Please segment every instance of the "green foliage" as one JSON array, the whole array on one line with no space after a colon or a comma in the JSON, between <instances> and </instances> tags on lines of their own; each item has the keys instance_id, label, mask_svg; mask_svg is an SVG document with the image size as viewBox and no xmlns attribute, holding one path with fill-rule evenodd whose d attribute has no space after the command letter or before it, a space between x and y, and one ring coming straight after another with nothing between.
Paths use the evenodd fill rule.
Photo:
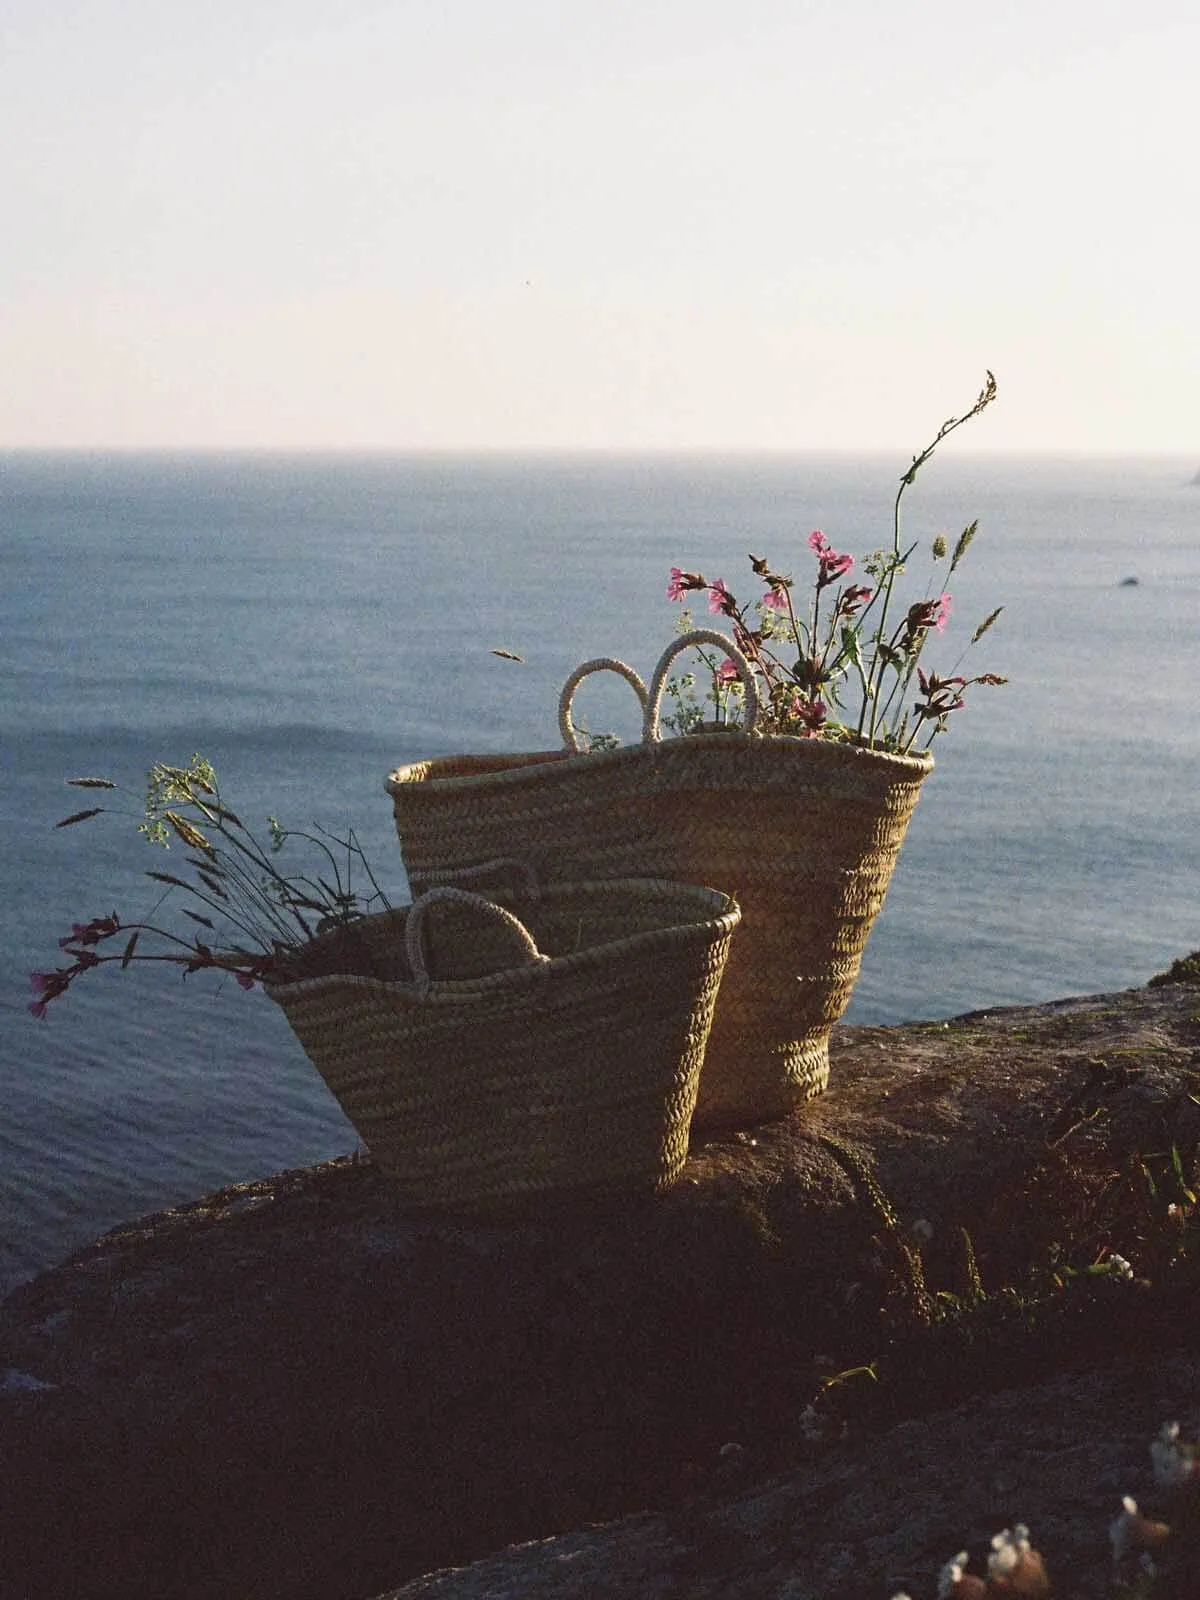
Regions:
<instances>
[{"instance_id":1,"label":"green foliage","mask_svg":"<svg viewBox=\"0 0 1200 1600\"><path fill-rule=\"evenodd\" d=\"M1200 950L1186 957L1175 960L1167 971L1158 973L1149 979L1147 987L1160 987L1180 985L1200 986Z\"/></svg>"},{"instance_id":2,"label":"green foliage","mask_svg":"<svg viewBox=\"0 0 1200 1600\"><path fill-rule=\"evenodd\" d=\"M38 1017L84 973L116 961L122 970L143 961L178 965L185 976L202 969L230 972L244 988L268 976L287 955L311 939L388 903L352 830L343 839L317 826L310 832L287 831L274 816L267 819L268 839L266 846L223 800L213 765L197 753L185 767L157 762L149 771L137 830L151 843L166 850L179 843L187 848L186 872L147 871L145 876L163 889L151 917L176 891L187 899L178 909L185 926L167 929L151 921L126 922L115 912L76 925L59 943L70 964L32 975L33 1012ZM304 870L287 875L275 863L291 839L303 844L308 858ZM72 787L129 793L107 778L68 779ZM110 810L97 806L63 819L59 826L73 825Z\"/></svg>"}]
</instances>

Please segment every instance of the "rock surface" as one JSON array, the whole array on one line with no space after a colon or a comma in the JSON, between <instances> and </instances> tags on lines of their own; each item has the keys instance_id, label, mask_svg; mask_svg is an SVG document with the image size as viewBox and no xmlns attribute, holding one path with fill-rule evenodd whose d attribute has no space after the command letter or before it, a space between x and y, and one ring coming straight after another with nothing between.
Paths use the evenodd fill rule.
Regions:
<instances>
[{"instance_id":1,"label":"rock surface","mask_svg":"<svg viewBox=\"0 0 1200 1600\"><path fill-rule=\"evenodd\" d=\"M1113 1568L1107 1530L1129 1492L1145 1506L1154 1496L1147 1445L1163 1419L1195 1412L1200 1361L1179 1355L1157 1362L1131 1361L974 1401L955 1410L898 1425L880 1439L846 1441L815 1455L810 1464L738 1493L694 1498L661 1515L646 1514L519 1547L463 1568L427 1575L391 1592L380 1600L584 1600L613 1594L647 1600L843 1600L847 1596L887 1600L899 1591L933 1600L940 1566L967 1548L973 1572L984 1572L991 1535L1027 1517L1033 1542L1046 1561L1056 1599L1111 1597ZM1200 1586L1192 1575L1189 1586L1169 1593L1194 1600ZM1168 1596L1163 1572L1154 1600Z\"/></svg>"},{"instance_id":2,"label":"rock surface","mask_svg":"<svg viewBox=\"0 0 1200 1600\"><path fill-rule=\"evenodd\" d=\"M896 1279L881 1246L881 1188L898 1214L888 1240L920 1239L929 1282L960 1288L966 1227L985 1283L1005 1283L1074 1224L1136 1153L1199 1137L1200 996L1171 985L890 1029L838 1029L830 1093L792 1118L696 1149L679 1183L661 1199L606 1211L565 1209L507 1227L405 1217L370 1161L346 1160L237 1187L117 1230L13 1294L0 1310L0 1594L24 1600L276 1597L281 1600L360 1600L388 1589L406 1595L890 1595L893 1581L929 1595L938 1563L1008 1521L1032 1522L1048 1559L1075 1566L1104 1558L1104 1528L1124 1493L1145 1489L1147 1441L1167 1414L1188 1416L1196 1378L1184 1324L1168 1359L1138 1343L1137 1286L1116 1286L1108 1364L1042 1385L998 1356L986 1400L808 1455L800 1419L813 1390L813 1357L849 1350ZM565 1536L450 1575L416 1576L553 1534ZM608 1530L565 1531L645 1510Z\"/></svg>"}]
</instances>

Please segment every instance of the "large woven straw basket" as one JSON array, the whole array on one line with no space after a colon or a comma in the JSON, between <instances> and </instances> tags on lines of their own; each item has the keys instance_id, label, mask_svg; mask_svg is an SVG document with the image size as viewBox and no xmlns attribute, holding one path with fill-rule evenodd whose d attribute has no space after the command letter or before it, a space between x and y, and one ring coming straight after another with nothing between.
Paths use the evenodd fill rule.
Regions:
<instances>
[{"instance_id":1,"label":"large woven straw basket","mask_svg":"<svg viewBox=\"0 0 1200 1600\"><path fill-rule=\"evenodd\" d=\"M368 917L310 942L267 988L383 1171L413 1209L500 1215L565 1195L615 1196L659 1191L676 1177L685 1159L705 1044L730 938L741 917L731 897L701 887L625 879L484 897L454 888L429 890L411 908Z\"/></svg>"},{"instance_id":2,"label":"large woven straw basket","mask_svg":"<svg viewBox=\"0 0 1200 1600\"><path fill-rule=\"evenodd\" d=\"M633 669L609 659L586 662L567 680L559 707L564 750L504 756L454 756L401 767L386 780L412 889L454 881L494 857L518 855L533 866L543 881L645 875L715 886L735 896L744 916L725 974L707 1051L695 1119L697 1128L746 1125L780 1116L827 1087L830 1031L849 1001L869 932L881 907L922 783L934 766L930 755L900 756L827 741L756 733L757 694L753 672L726 634L700 629L675 640L659 661L648 692ZM676 655L699 642L726 650L746 688L747 729L663 740L659 718L667 676ZM632 683L644 706L643 742L618 750L578 753L570 716L573 692L588 672L615 668Z\"/></svg>"}]
</instances>

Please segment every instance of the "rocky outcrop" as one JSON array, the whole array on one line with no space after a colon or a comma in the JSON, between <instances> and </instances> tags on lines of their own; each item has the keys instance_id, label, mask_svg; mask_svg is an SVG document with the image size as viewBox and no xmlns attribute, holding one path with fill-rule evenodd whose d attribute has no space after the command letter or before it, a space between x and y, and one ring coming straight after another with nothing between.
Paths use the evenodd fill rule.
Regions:
<instances>
[{"instance_id":1,"label":"rocky outcrop","mask_svg":"<svg viewBox=\"0 0 1200 1600\"><path fill-rule=\"evenodd\" d=\"M992 1534L1026 1517L1059 1599L1112 1597L1113 1563L1107 1532L1127 1493L1148 1506L1161 1495L1152 1482L1147 1443L1165 1417L1194 1414L1200 1389L1200 1360L1179 1354L1156 1360L1131 1360L970 1401L956 1409L898 1425L879 1438L852 1439L815 1449L805 1466L756 1485L695 1496L660 1514L646 1514L518 1547L463 1568L424 1575L380 1600L588 1600L597 1596L684 1597L688 1600L887 1600L899 1592L933 1600L940 1566L966 1548L972 1572L984 1572ZM1194 1548L1186 1565L1161 1555L1156 1600L1196 1600Z\"/></svg>"},{"instance_id":2,"label":"rocky outcrop","mask_svg":"<svg viewBox=\"0 0 1200 1600\"><path fill-rule=\"evenodd\" d=\"M1200 1006L1195 989L1176 984L899 1028L838 1030L830 1092L797 1116L695 1149L679 1183L659 1200L606 1210L562 1208L507 1226L405 1217L371 1162L352 1158L238 1187L117 1230L8 1298L0 1318L0 1521L8 1597L362 1599L414 1579L399 1594L569 1595L579 1572L595 1571L591 1593L833 1596L903 1579L927 1594L937 1563L1007 1519L1036 1523L1047 1556L1067 1561L1076 1524L1103 1559L1103 1523L1124 1490L1138 1494L1148 1435L1193 1392L1196 1372L1184 1356L1146 1362L1146 1336L1178 1346L1190 1323L1144 1332L1136 1285L1109 1284L1098 1357L1079 1326L1060 1329L1061 1365L1076 1356L1092 1370L1049 1383L1001 1341L985 1373L991 1397L923 1422L915 1414L945 1408L954 1373L913 1368L909 1394L872 1422L886 1434L814 1448L804 1420L823 1354L840 1363L897 1350L924 1294L916 1268L935 1286L963 1288L965 1227L985 1285L1009 1283L1081 1222L1135 1154L1200 1137L1200 1109L1190 1097L1200 1062ZM416 1576L553 1534L565 1537L448 1576ZM568 1530L638 1512L606 1532Z\"/></svg>"}]
</instances>

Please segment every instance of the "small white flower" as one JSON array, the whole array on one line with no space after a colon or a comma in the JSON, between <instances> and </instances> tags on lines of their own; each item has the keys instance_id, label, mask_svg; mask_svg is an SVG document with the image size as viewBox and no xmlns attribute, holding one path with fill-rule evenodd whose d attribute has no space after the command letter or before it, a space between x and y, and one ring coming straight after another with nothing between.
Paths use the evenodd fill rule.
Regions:
<instances>
[{"instance_id":1,"label":"small white flower","mask_svg":"<svg viewBox=\"0 0 1200 1600\"><path fill-rule=\"evenodd\" d=\"M1016 1524L1010 1529L1005 1529L991 1538L992 1550L988 1558L988 1579L1009 1575L1030 1551L1029 1531L1026 1525Z\"/></svg>"},{"instance_id":2,"label":"small white flower","mask_svg":"<svg viewBox=\"0 0 1200 1600\"><path fill-rule=\"evenodd\" d=\"M1109 1266L1114 1275L1132 1281L1134 1274L1133 1267L1127 1259L1115 1252L1111 1252L1107 1258Z\"/></svg>"},{"instance_id":3,"label":"small white flower","mask_svg":"<svg viewBox=\"0 0 1200 1600\"><path fill-rule=\"evenodd\" d=\"M1114 1565L1121 1567L1137 1552L1141 1552L1143 1564L1148 1551L1161 1545L1168 1539L1170 1532L1168 1524L1145 1517L1132 1497L1124 1496L1122 1502L1122 1512L1109 1528L1109 1535L1113 1548Z\"/></svg>"},{"instance_id":4,"label":"small white flower","mask_svg":"<svg viewBox=\"0 0 1200 1600\"><path fill-rule=\"evenodd\" d=\"M1134 1540L1134 1530L1140 1515L1136 1501L1127 1495L1122 1498L1122 1511L1109 1527L1109 1536L1113 1551L1114 1564L1121 1565L1136 1547Z\"/></svg>"},{"instance_id":5,"label":"small white flower","mask_svg":"<svg viewBox=\"0 0 1200 1600\"><path fill-rule=\"evenodd\" d=\"M938 1579L937 1600L950 1600L955 1588L964 1576L969 1553L964 1549L944 1564L939 1573Z\"/></svg>"},{"instance_id":6,"label":"small white flower","mask_svg":"<svg viewBox=\"0 0 1200 1600\"><path fill-rule=\"evenodd\" d=\"M1194 1446L1179 1441L1180 1425L1176 1422L1164 1424L1159 1435L1149 1446L1155 1480L1159 1487L1170 1488L1180 1485L1196 1474L1196 1451Z\"/></svg>"}]
</instances>

